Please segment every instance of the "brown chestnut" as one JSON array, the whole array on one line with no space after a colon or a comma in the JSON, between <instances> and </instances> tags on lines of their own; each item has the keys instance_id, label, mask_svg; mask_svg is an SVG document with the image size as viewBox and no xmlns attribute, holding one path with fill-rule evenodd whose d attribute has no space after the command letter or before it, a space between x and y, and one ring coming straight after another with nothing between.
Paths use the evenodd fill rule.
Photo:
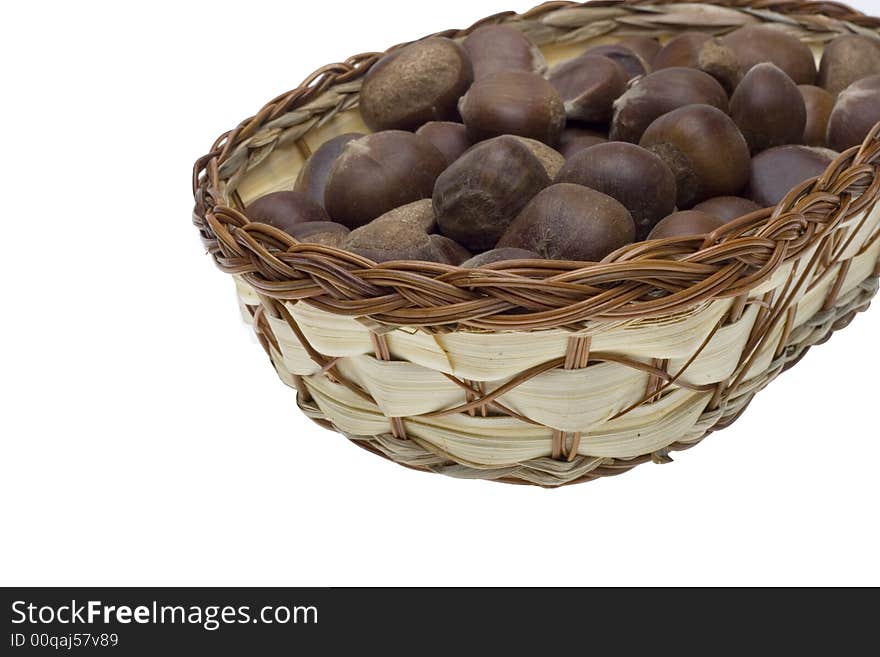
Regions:
<instances>
[{"instance_id":1,"label":"brown chestnut","mask_svg":"<svg viewBox=\"0 0 880 657\"><path fill-rule=\"evenodd\" d=\"M291 234L292 229L297 225L308 222L325 222L330 220L323 208L301 192L293 191L280 191L267 194L250 203L245 209L244 213L250 221L264 223Z\"/></svg>"},{"instance_id":2,"label":"brown chestnut","mask_svg":"<svg viewBox=\"0 0 880 657\"><path fill-rule=\"evenodd\" d=\"M472 257L471 253L458 243L442 235L436 234L431 234L430 238L436 250L440 257L440 261L446 264L455 265L460 265Z\"/></svg>"},{"instance_id":3,"label":"brown chestnut","mask_svg":"<svg viewBox=\"0 0 880 657\"><path fill-rule=\"evenodd\" d=\"M542 165L550 179L554 178L565 163L565 159L560 152L543 143L536 140L523 137L515 137L529 148Z\"/></svg>"},{"instance_id":4,"label":"brown chestnut","mask_svg":"<svg viewBox=\"0 0 880 657\"><path fill-rule=\"evenodd\" d=\"M735 53L744 73L759 63L771 62L781 69L797 84L815 84L817 72L814 56L809 46L790 34L778 28L764 25L742 27L721 38L722 43L727 46Z\"/></svg>"},{"instance_id":5,"label":"brown chestnut","mask_svg":"<svg viewBox=\"0 0 880 657\"><path fill-rule=\"evenodd\" d=\"M837 151L842 151L861 144L875 125L880 121L880 74L858 80L840 93L829 118L826 139L827 146Z\"/></svg>"},{"instance_id":6,"label":"brown chestnut","mask_svg":"<svg viewBox=\"0 0 880 657\"><path fill-rule=\"evenodd\" d=\"M644 62L649 64L662 48L662 46L658 40L653 38L635 35L620 38L617 42L617 45L628 48L638 54Z\"/></svg>"},{"instance_id":7,"label":"brown chestnut","mask_svg":"<svg viewBox=\"0 0 880 657\"><path fill-rule=\"evenodd\" d=\"M728 96L722 86L712 77L698 70L689 68L669 68L652 73L640 80L615 102L610 135L611 140L638 143L646 128L657 118L675 109L692 104L705 104L713 106L726 113L729 109Z\"/></svg>"},{"instance_id":8,"label":"brown chestnut","mask_svg":"<svg viewBox=\"0 0 880 657\"><path fill-rule=\"evenodd\" d=\"M676 202L676 188L675 177L667 165L657 156L644 148L625 142L607 142L579 152L566 162L554 180L557 183L574 183L588 187L614 198L628 210L636 225L636 239L643 239L660 219L674 211Z\"/></svg>"},{"instance_id":9,"label":"brown chestnut","mask_svg":"<svg viewBox=\"0 0 880 657\"><path fill-rule=\"evenodd\" d=\"M767 150L757 155L752 160L749 187L745 195L763 208L777 205L792 189L808 179L821 176L833 160L835 154L827 149L793 145L788 145Z\"/></svg>"},{"instance_id":10,"label":"brown chestnut","mask_svg":"<svg viewBox=\"0 0 880 657\"><path fill-rule=\"evenodd\" d=\"M532 251L524 249L507 247L493 249L472 257L460 265L465 268L476 268L499 262L511 260L530 259L542 259L542 256Z\"/></svg>"},{"instance_id":11,"label":"brown chestnut","mask_svg":"<svg viewBox=\"0 0 880 657\"><path fill-rule=\"evenodd\" d=\"M497 248L517 248L531 250L548 259L584 261L598 261L620 247L633 241L635 234L635 226L631 216L624 206L612 198L599 192L577 184L559 183L546 188L536 195L523 209L498 242Z\"/></svg>"},{"instance_id":12,"label":"brown chestnut","mask_svg":"<svg viewBox=\"0 0 880 657\"><path fill-rule=\"evenodd\" d=\"M296 225L289 231L291 235L301 242L322 244L323 245L341 248L350 232L347 228L335 222L327 221L315 221Z\"/></svg>"},{"instance_id":13,"label":"brown chestnut","mask_svg":"<svg viewBox=\"0 0 880 657\"><path fill-rule=\"evenodd\" d=\"M370 259L378 263L394 260L415 260L443 262L443 258L430 236L415 225L393 221L383 221L381 217L352 231L344 241L343 248Z\"/></svg>"},{"instance_id":14,"label":"brown chestnut","mask_svg":"<svg viewBox=\"0 0 880 657\"><path fill-rule=\"evenodd\" d=\"M333 164L348 142L364 136L362 133L344 133L325 142L316 150L311 155L300 170L294 185L294 190L305 194L313 201L323 207L326 182Z\"/></svg>"},{"instance_id":15,"label":"brown chestnut","mask_svg":"<svg viewBox=\"0 0 880 657\"><path fill-rule=\"evenodd\" d=\"M464 40L463 45L473 65L474 79L479 80L495 73L511 70L542 73L546 70L546 63L541 52L521 31L506 25L487 25L477 29Z\"/></svg>"},{"instance_id":16,"label":"brown chestnut","mask_svg":"<svg viewBox=\"0 0 880 657\"><path fill-rule=\"evenodd\" d=\"M818 85L822 87L835 96L853 83L870 76L880 74L880 39L863 35L847 34L836 38L825 47L819 67Z\"/></svg>"},{"instance_id":17,"label":"brown chestnut","mask_svg":"<svg viewBox=\"0 0 880 657\"><path fill-rule=\"evenodd\" d=\"M733 120L720 110L708 105L690 105L665 114L654 121L645 132L640 143L663 159L676 177L678 208L687 209L699 202L715 196L735 195L741 191L748 182L750 157L748 145Z\"/></svg>"},{"instance_id":18,"label":"brown chestnut","mask_svg":"<svg viewBox=\"0 0 880 657\"><path fill-rule=\"evenodd\" d=\"M548 75L549 81L556 89L563 100L567 117L576 120L599 123L610 121L613 111L613 104L626 90L628 76L622 67L607 57L587 54L567 61L553 68Z\"/></svg>"},{"instance_id":19,"label":"brown chestnut","mask_svg":"<svg viewBox=\"0 0 880 657\"><path fill-rule=\"evenodd\" d=\"M662 219L654 228L648 236L648 240L698 236L710 233L726 223L717 217L700 211L692 210L677 212Z\"/></svg>"},{"instance_id":20,"label":"brown chestnut","mask_svg":"<svg viewBox=\"0 0 880 657\"><path fill-rule=\"evenodd\" d=\"M427 121L455 119L457 102L473 81L473 71L469 58L461 46L449 38L431 37L405 46L388 54L372 66L364 78L359 97L360 112L366 125L375 131L391 129L413 130Z\"/></svg>"},{"instance_id":21,"label":"brown chestnut","mask_svg":"<svg viewBox=\"0 0 880 657\"><path fill-rule=\"evenodd\" d=\"M385 213L371 223L402 225L411 225L427 233L433 232L436 228L436 220L431 199L426 198L397 207Z\"/></svg>"},{"instance_id":22,"label":"brown chestnut","mask_svg":"<svg viewBox=\"0 0 880 657\"><path fill-rule=\"evenodd\" d=\"M583 56L603 56L611 60L620 66L625 72L628 79L647 74L651 70L649 63L640 55L634 50L622 44L618 43L616 44L607 44L594 47L589 49L583 53Z\"/></svg>"},{"instance_id":23,"label":"brown chestnut","mask_svg":"<svg viewBox=\"0 0 880 657\"><path fill-rule=\"evenodd\" d=\"M607 133L597 130L572 126L570 126L565 129L560 137L558 144L558 150L563 156L566 159L585 149L601 143L608 142Z\"/></svg>"},{"instance_id":24,"label":"brown chestnut","mask_svg":"<svg viewBox=\"0 0 880 657\"><path fill-rule=\"evenodd\" d=\"M774 146L799 143L803 137L807 116L804 100L797 86L780 68L770 63L761 63L750 69L732 95L730 103L730 114L748 143L753 154Z\"/></svg>"},{"instance_id":25,"label":"brown chestnut","mask_svg":"<svg viewBox=\"0 0 880 657\"><path fill-rule=\"evenodd\" d=\"M385 131L362 137L347 143L330 170L325 190L325 206L329 215L336 221L350 228L361 226L392 209L416 200L430 197L437 177L447 166L445 157L427 140L412 133L401 131Z\"/></svg>"},{"instance_id":26,"label":"brown chestnut","mask_svg":"<svg viewBox=\"0 0 880 657\"><path fill-rule=\"evenodd\" d=\"M474 142L506 134L528 137L551 145L555 144L565 125L566 116L563 101L554 87L540 75L519 71L508 71L490 75L474 83L460 101L459 108L470 139Z\"/></svg>"},{"instance_id":27,"label":"brown chestnut","mask_svg":"<svg viewBox=\"0 0 880 657\"><path fill-rule=\"evenodd\" d=\"M462 123L433 121L425 124L417 130L416 134L426 139L436 147L445 157L449 165L459 157L472 145L467 136L465 127Z\"/></svg>"},{"instance_id":28,"label":"brown chestnut","mask_svg":"<svg viewBox=\"0 0 880 657\"><path fill-rule=\"evenodd\" d=\"M651 62L654 71L674 67L685 67L698 69L717 79L729 94L736 88L743 74L742 68L735 53L719 39L703 32L684 32L671 39L657 54Z\"/></svg>"},{"instance_id":29,"label":"brown chestnut","mask_svg":"<svg viewBox=\"0 0 880 657\"><path fill-rule=\"evenodd\" d=\"M712 215L720 219L725 223L759 210L762 208L756 203L746 198L731 196L723 196L709 199L695 206L693 210Z\"/></svg>"},{"instance_id":30,"label":"brown chestnut","mask_svg":"<svg viewBox=\"0 0 880 657\"><path fill-rule=\"evenodd\" d=\"M802 85L798 87L803 98L806 111L806 121L802 143L809 146L824 146L829 118L834 105L834 97L825 90L819 87L810 85Z\"/></svg>"},{"instance_id":31,"label":"brown chestnut","mask_svg":"<svg viewBox=\"0 0 880 657\"><path fill-rule=\"evenodd\" d=\"M542 189L550 184L550 179L541 163L524 143L512 136L502 136L478 144L470 149L438 177L433 192L433 205L440 232L472 251L480 251L494 247L498 239L526 204Z\"/></svg>"}]
</instances>

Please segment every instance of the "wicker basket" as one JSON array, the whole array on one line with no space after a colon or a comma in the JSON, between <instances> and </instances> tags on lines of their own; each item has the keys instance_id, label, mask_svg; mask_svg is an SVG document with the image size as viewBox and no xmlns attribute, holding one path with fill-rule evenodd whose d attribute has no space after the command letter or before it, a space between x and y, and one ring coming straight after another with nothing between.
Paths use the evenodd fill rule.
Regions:
<instances>
[{"instance_id":1,"label":"wicker basket","mask_svg":"<svg viewBox=\"0 0 880 657\"><path fill-rule=\"evenodd\" d=\"M522 260L475 270L424 262L375 263L338 249L300 242L264 224L250 223L241 208L264 193L290 188L304 159L325 140L347 131L366 131L357 110L360 79L382 53L368 53L319 69L296 89L276 98L217 142L194 166L195 224L220 269L233 275L245 319L251 323L281 379L296 390L299 407L316 422L399 464L458 477L555 486L621 473L647 461L660 463L734 421L761 388L869 306L880 277L880 125L861 147L844 152L820 178L798 186L775 208L731 222L707 238L631 244L598 263ZM722 34L749 23L770 22L819 48L838 34L856 32L878 37L879 21L837 4L763 0L754 5L727 0L701 5L658 2L547 3L520 15L509 13L489 17L468 30L441 33L457 39L485 22L504 22L529 34L552 63L581 53L587 45L637 33L664 38L692 28Z\"/></svg>"}]
</instances>

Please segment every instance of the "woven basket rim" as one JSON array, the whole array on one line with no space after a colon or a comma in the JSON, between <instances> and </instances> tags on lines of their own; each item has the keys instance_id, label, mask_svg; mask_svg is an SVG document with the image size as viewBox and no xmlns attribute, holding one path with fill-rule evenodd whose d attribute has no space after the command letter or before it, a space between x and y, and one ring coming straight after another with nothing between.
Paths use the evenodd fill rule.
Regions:
<instances>
[{"instance_id":1,"label":"woven basket rim","mask_svg":"<svg viewBox=\"0 0 880 657\"><path fill-rule=\"evenodd\" d=\"M845 220L871 208L880 196L880 124L876 125L862 145L841 153L821 176L798 185L776 207L756 212L726 224L705 238L676 238L638 242L622 247L598 263L548 260L507 261L473 269L421 261L400 261L379 263L334 247L302 243L272 226L249 221L240 205L226 198L224 164L272 122L363 76L384 53L373 52L353 56L342 63L325 65L306 78L300 86L271 100L258 113L217 138L210 152L195 161L192 180L195 203L193 218L205 246L221 270L239 275L260 294L279 300L304 300L328 312L355 316L379 326L418 326L428 330L535 330L551 328L581 328L586 321L631 319L667 315L713 299L742 296L772 276L780 267L814 247ZM678 0L604 0L586 3L548 2L522 13L504 12L484 18L463 30L446 30L429 36L463 37L485 23L536 21L558 11L607 8L642 20L676 10L686 22L689 6L738 12L763 22L775 21L819 34L869 33L880 36L880 19L833 2L788 2L781 0L717 0L700 6ZM694 29L685 22L676 27ZM677 29L662 24L668 33Z\"/></svg>"}]
</instances>

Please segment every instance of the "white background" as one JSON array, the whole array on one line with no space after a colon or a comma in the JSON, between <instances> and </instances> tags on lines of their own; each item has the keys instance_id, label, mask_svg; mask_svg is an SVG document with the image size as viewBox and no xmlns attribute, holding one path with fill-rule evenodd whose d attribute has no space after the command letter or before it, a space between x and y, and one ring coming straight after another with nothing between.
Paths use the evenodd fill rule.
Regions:
<instances>
[{"instance_id":1,"label":"white background","mask_svg":"<svg viewBox=\"0 0 880 657\"><path fill-rule=\"evenodd\" d=\"M7 8L0 48L3 63L2 224L3 311L0 488L0 585L103 585L880 584L878 513L880 308L874 308L761 394L741 420L666 466L645 465L621 477L553 491L453 479L409 471L359 449L300 416L292 392L280 382L238 315L231 280L203 253L191 220L190 166L218 135L323 64L449 27L461 27L498 10L528 8L530 3L505 0L434 3L394 2L249 2L101 3L16 3ZM876 0L853 0L853 4L880 13Z\"/></svg>"}]
</instances>

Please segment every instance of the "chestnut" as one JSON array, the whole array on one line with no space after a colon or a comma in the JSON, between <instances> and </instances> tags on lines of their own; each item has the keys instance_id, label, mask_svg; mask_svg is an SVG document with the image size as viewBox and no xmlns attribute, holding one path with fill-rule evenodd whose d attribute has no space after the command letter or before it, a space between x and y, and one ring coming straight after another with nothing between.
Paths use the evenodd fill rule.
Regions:
<instances>
[{"instance_id":1,"label":"chestnut","mask_svg":"<svg viewBox=\"0 0 880 657\"><path fill-rule=\"evenodd\" d=\"M870 76L880 74L880 39L854 34L846 34L836 38L825 47L821 60L819 70L818 85L835 96L853 83Z\"/></svg>"},{"instance_id":2,"label":"chestnut","mask_svg":"<svg viewBox=\"0 0 880 657\"><path fill-rule=\"evenodd\" d=\"M615 102L610 134L610 140L638 143L647 127L657 118L675 109L692 104L704 104L714 106L724 112L729 110L728 96L722 86L711 76L695 69L678 67L660 70L650 74L637 82L622 96Z\"/></svg>"},{"instance_id":3,"label":"chestnut","mask_svg":"<svg viewBox=\"0 0 880 657\"><path fill-rule=\"evenodd\" d=\"M621 38L617 41L616 45L628 48L639 55L642 60L650 65L653 59L663 47L657 39L643 36L635 35L633 36L626 36Z\"/></svg>"},{"instance_id":4,"label":"chestnut","mask_svg":"<svg viewBox=\"0 0 880 657\"><path fill-rule=\"evenodd\" d=\"M648 237L648 240L698 236L710 233L726 223L714 215L699 211L691 210L673 213L659 221Z\"/></svg>"},{"instance_id":5,"label":"chestnut","mask_svg":"<svg viewBox=\"0 0 880 657\"><path fill-rule=\"evenodd\" d=\"M624 206L612 198L599 192L580 185L568 183L559 183L550 186L538 193L523 209L498 242L497 248L517 248L531 250L548 259L584 261L598 261L620 247L633 241L635 234L635 226L631 216Z\"/></svg>"},{"instance_id":6,"label":"chestnut","mask_svg":"<svg viewBox=\"0 0 880 657\"><path fill-rule=\"evenodd\" d=\"M359 138L348 142L330 170L325 189L325 207L330 217L352 229L361 226L392 209L416 200L430 197L437 177L447 166L446 158L429 142L421 136L402 131L384 131Z\"/></svg>"},{"instance_id":7,"label":"chestnut","mask_svg":"<svg viewBox=\"0 0 880 657\"><path fill-rule=\"evenodd\" d=\"M474 142L506 134L528 137L552 145L556 142L565 125L566 115L564 103L555 88L538 74L520 71L507 71L490 75L475 82L461 99L459 109L469 137Z\"/></svg>"},{"instance_id":8,"label":"chestnut","mask_svg":"<svg viewBox=\"0 0 880 657\"><path fill-rule=\"evenodd\" d=\"M820 87L809 85L802 85L798 87L804 101L806 112L806 122L803 136L801 142L809 146L824 146L829 118L834 105L834 97L828 92Z\"/></svg>"},{"instance_id":9,"label":"chestnut","mask_svg":"<svg viewBox=\"0 0 880 657\"><path fill-rule=\"evenodd\" d=\"M291 234L292 229L297 225L308 222L325 222L331 220L323 208L301 192L293 191L280 191L267 194L255 200L246 206L244 213L250 221L264 223Z\"/></svg>"},{"instance_id":10,"label":"chestnut","mask_svg":"<svg viewBox=\"0 0 880 657\"><path fill-rule=\"evenodd\" d=\"M755 202L745 198L733 196L723 196L709 199L695 206L693 210L712 215L720 219L725 223L759 210L762 208Z\"/></svg>"},{"instance_id":11,"label":"chestnut","mask_svg":"<svg viewBox=\"0 0 880 657\"><path fill-rule=\"evenodd\" d=\"M443 258L430 236L414 224L391 221L382 221L382 216L373 221L352 231L343 243L343 248L370 259L378 263L394 260L415 260L443 262Z\"/></svg>"},{"instance_id":12,"label":"chestnut","mask_svg":"<svg viewBox=\"0 0 880 657\"><path fill-rule=\"evenodd\" d=\"M574 183L588 187L614 198L628 210L636 225L636 239L643 239L660 219L674 211L676 202L676 184L674 175L667 165L657 156L644 148L625 142L606 142L581 151L568 160L555 178L555 183Z\"/></svg>"},{"instance_id":13,"label":"chestnut","mask_svg":"<svg viewBox=\"0 0 880 657\"><path fill-rule=\"evenodd\" d=\"M433 232L436 228L436 220L431 199L426 198L403 205L392 209L375 219L372 223L383 223L399 225L411 225L416 227L424 232L429 233Z\"/></svg>"},{"instance_id":14,"label":"chestnut","mask_svg":"<svg viewBox=\"0 0 880 657\"><path fill-rule=\"evenodd\" d=\"M433 192L433 206L440 232L472 251L480 251L494 247L498 239L521 210L539 191L549 185L550 179L541 163L523 142L512 136L501 136L475 145L442 173L437 179Z\"/></svg>"},{"instance_id":15,"label":"chestnut","mask_svg":"<svg viewBox=\"0 0 880 657\"><path fill-rule=\"evenodd\" d=\"M288 232L294 237L301 242L310 243L315 243L334 247L341 248L350 232L347 228L335 222L327 221L314 221L296 225Z\"/></svg>"},{"instance_id":16,"label":"chestnut","mask_svg":"<svg viewBox=\"0 0 880 657\"><path fill-rule=\"evenodd\" d=\"M514 137L527 146L542 165L550 179L554 178L565 163L565 159L560 152L543 143L536 140L523 137Z\"/></svg>"},{"instance_id":17,"label":"chestnut","mask_svg":"<svg viewBox=\"0 0 880 657\"><path fill-rule=\"evenodd\" d=\"M858 80L840 93L829 118L826 139L827 146L837 151L842 151L861 144L874 126L880 121L880 74Z\"/></svg>"},{"instance_id":18,"label":"chestnut","mask_svg":"<svg viewBox=\"0 0 880 657\"><path fill-rule=\"evenodd\" d=\"M436 234L431 234L430 238L440 258L441 262L452 265L460 265L472 257L471 253L458 243L442 235Z\"/></svg>"},{"instance_id":19,"label":"chestnut","mask_svg":"<svg viewBox=\"0 0 880 657\"><path fill-rule=\"evenodd\" d=\"M826 149L795 145L788 145L767 150L757 155L752 160L749 187L745 195L763 208L777 205L792 189L808 179L821 176L834 159L835 153Z\"/></svg>"},{"instance_id":20,"label":"chestnut","mask_svg":"<svg viewBox=\"0 0 880 657\"><path fill-rule=\"evenodd\" d=\"M511 260L530 259L544 259L536 252L524 249L505 247L493 249L472 257L460 265L465 268L476 268L499 262Z\"/></svg>"},{"instance_id":21,"label":"chestnut","mask_svg":"<svg viewBox=\"0 0 880 657\"><path fill-rule=\"evenodd\" d=\"M370 68L364 78L359 97L360 112L366 125L373 131L392 129L414 130L423 123L434 120L455 120L457 101L473 82L473 71L468 55L461 46L449 38L431 37L405 46L386 55Z\"/></svg>"},{"instance_id":22,"label":"chestnut","mask_svg":"<svg viewBox=\"0 0 880 657\"><path fill-rule=\"evenodd\" d=\"M311 155L300 170L294 185L294 190L306 194L312 201L324 207L324 195L327 178L335 160L348 142L364 136L362 133L346 133L326 141L316 150Z\"/></svg>"},{"instance_id":23,"label":"chestnut","mask_svg":"<svg viewBox=\"0 0 880 657\"><path fill-rule=\"evenodd\" d=\"M762 63L750 68L730 99L730 114L748 143L753 154L774 146L799 143L803 137L807 116L805 102L797 86L781 69L771 63Z\"/></svg>"},{"instance_id":24,"label":"chestnut","mask_svg":"<svg viewBox=\"0 0 880 657\"><path fill-rule=\"evenodd\" d=\"M809 46L794 36L778 28L765 25L754 25L740 28L721 38L721 42L732 50L738 59L744 73L759 63L769 62L774 64L785 72L797 85L806 84L815 84L817 76L815 59Z\"/></svg>"},{"instance_id":25,"label":"chestnut","mask_svg":"<svg viewBox=\"0 0 880 657\"><path fill-rule=\"evenodd\" d=\"M733 120L720 110L708 105L690 105L665 114L654 121L645 132L640 143L664 160L676 176L677 204L680 209L687 209L699 202L715 196L737 195L748 183L750 158L749 147Z\"/></svg>"},{"instance_id":26,"label":"chestnut","mask_svg":"<svg viewBox=\"0 0 880 657\"><path fill-rule=\"evenodd\" d=\"M649 60L646 60L634 50L620 43L615 44L607 44L594 47L589 49L583 53L583 56L603 56L611 60L620 66L625 71L628 80L629 79L647 74L650 70Z\"/></svg>"},{"instance_id":27,"label":"chestnut","mask_svg":"<svg viewBox=\"0 0 880 657\"><path fill-rule=\"evenodd\" d=\"M613 111L613 103L625 92L629 77L622 67L607 57L587 54L564 62L551 70L548 77L549 81L556 89L563 100L566 114L569 119L599 123L610 121Z\"/></svg>"},{"instance_id":28,"label":"chestnut","mask_svg":"<svg viewBox=\"0 0 880 657\"><path fill-rule=\"evenodd\" d=\"M476 29L463 42L463 46L470 58L473 67L474 79L479 80L495 73L514 70L542 74L546 69L546 63L541 52L521 31L506 25L487 25Z\"/></svg>"},{"instance_id":29,"label":"chestnut","mask_svg":"<svg viewBox=\"0 0 880 657\"><path fill-rule=\"evenodd\" d=\"M461 123L451 122L432 121L425 124L416 130L416 134L426 139L436 147L445 157L448 164L452 163L470 147L471 143L466 134L465 126Z\"/></svg>"},{"instance_id":30,"label":"chestnut","mask_svg":"<svg viewBox=\"0 0 880 657\"><path fill-rule=\"evenodd\" d=\"M729 94L738 86L743 73L739 60L732 50L719 39L705 33L692 31L682 33L670 40L657 54L650 63L654 71L674 67L685 67L698 69L717 79Z\"/></svg>"},{"instance_id":31,"label":"chestnut","mask_svg":"<svg viewBox=\"0 0 880 657\"><path fill-rule=\"evenodd\" d=\"M558 149L565 159L569 159L581 151L601 143L606 143L608 138L597 131L573 127L565 129L559 140Z\"/></svg>"}]
</instances>

